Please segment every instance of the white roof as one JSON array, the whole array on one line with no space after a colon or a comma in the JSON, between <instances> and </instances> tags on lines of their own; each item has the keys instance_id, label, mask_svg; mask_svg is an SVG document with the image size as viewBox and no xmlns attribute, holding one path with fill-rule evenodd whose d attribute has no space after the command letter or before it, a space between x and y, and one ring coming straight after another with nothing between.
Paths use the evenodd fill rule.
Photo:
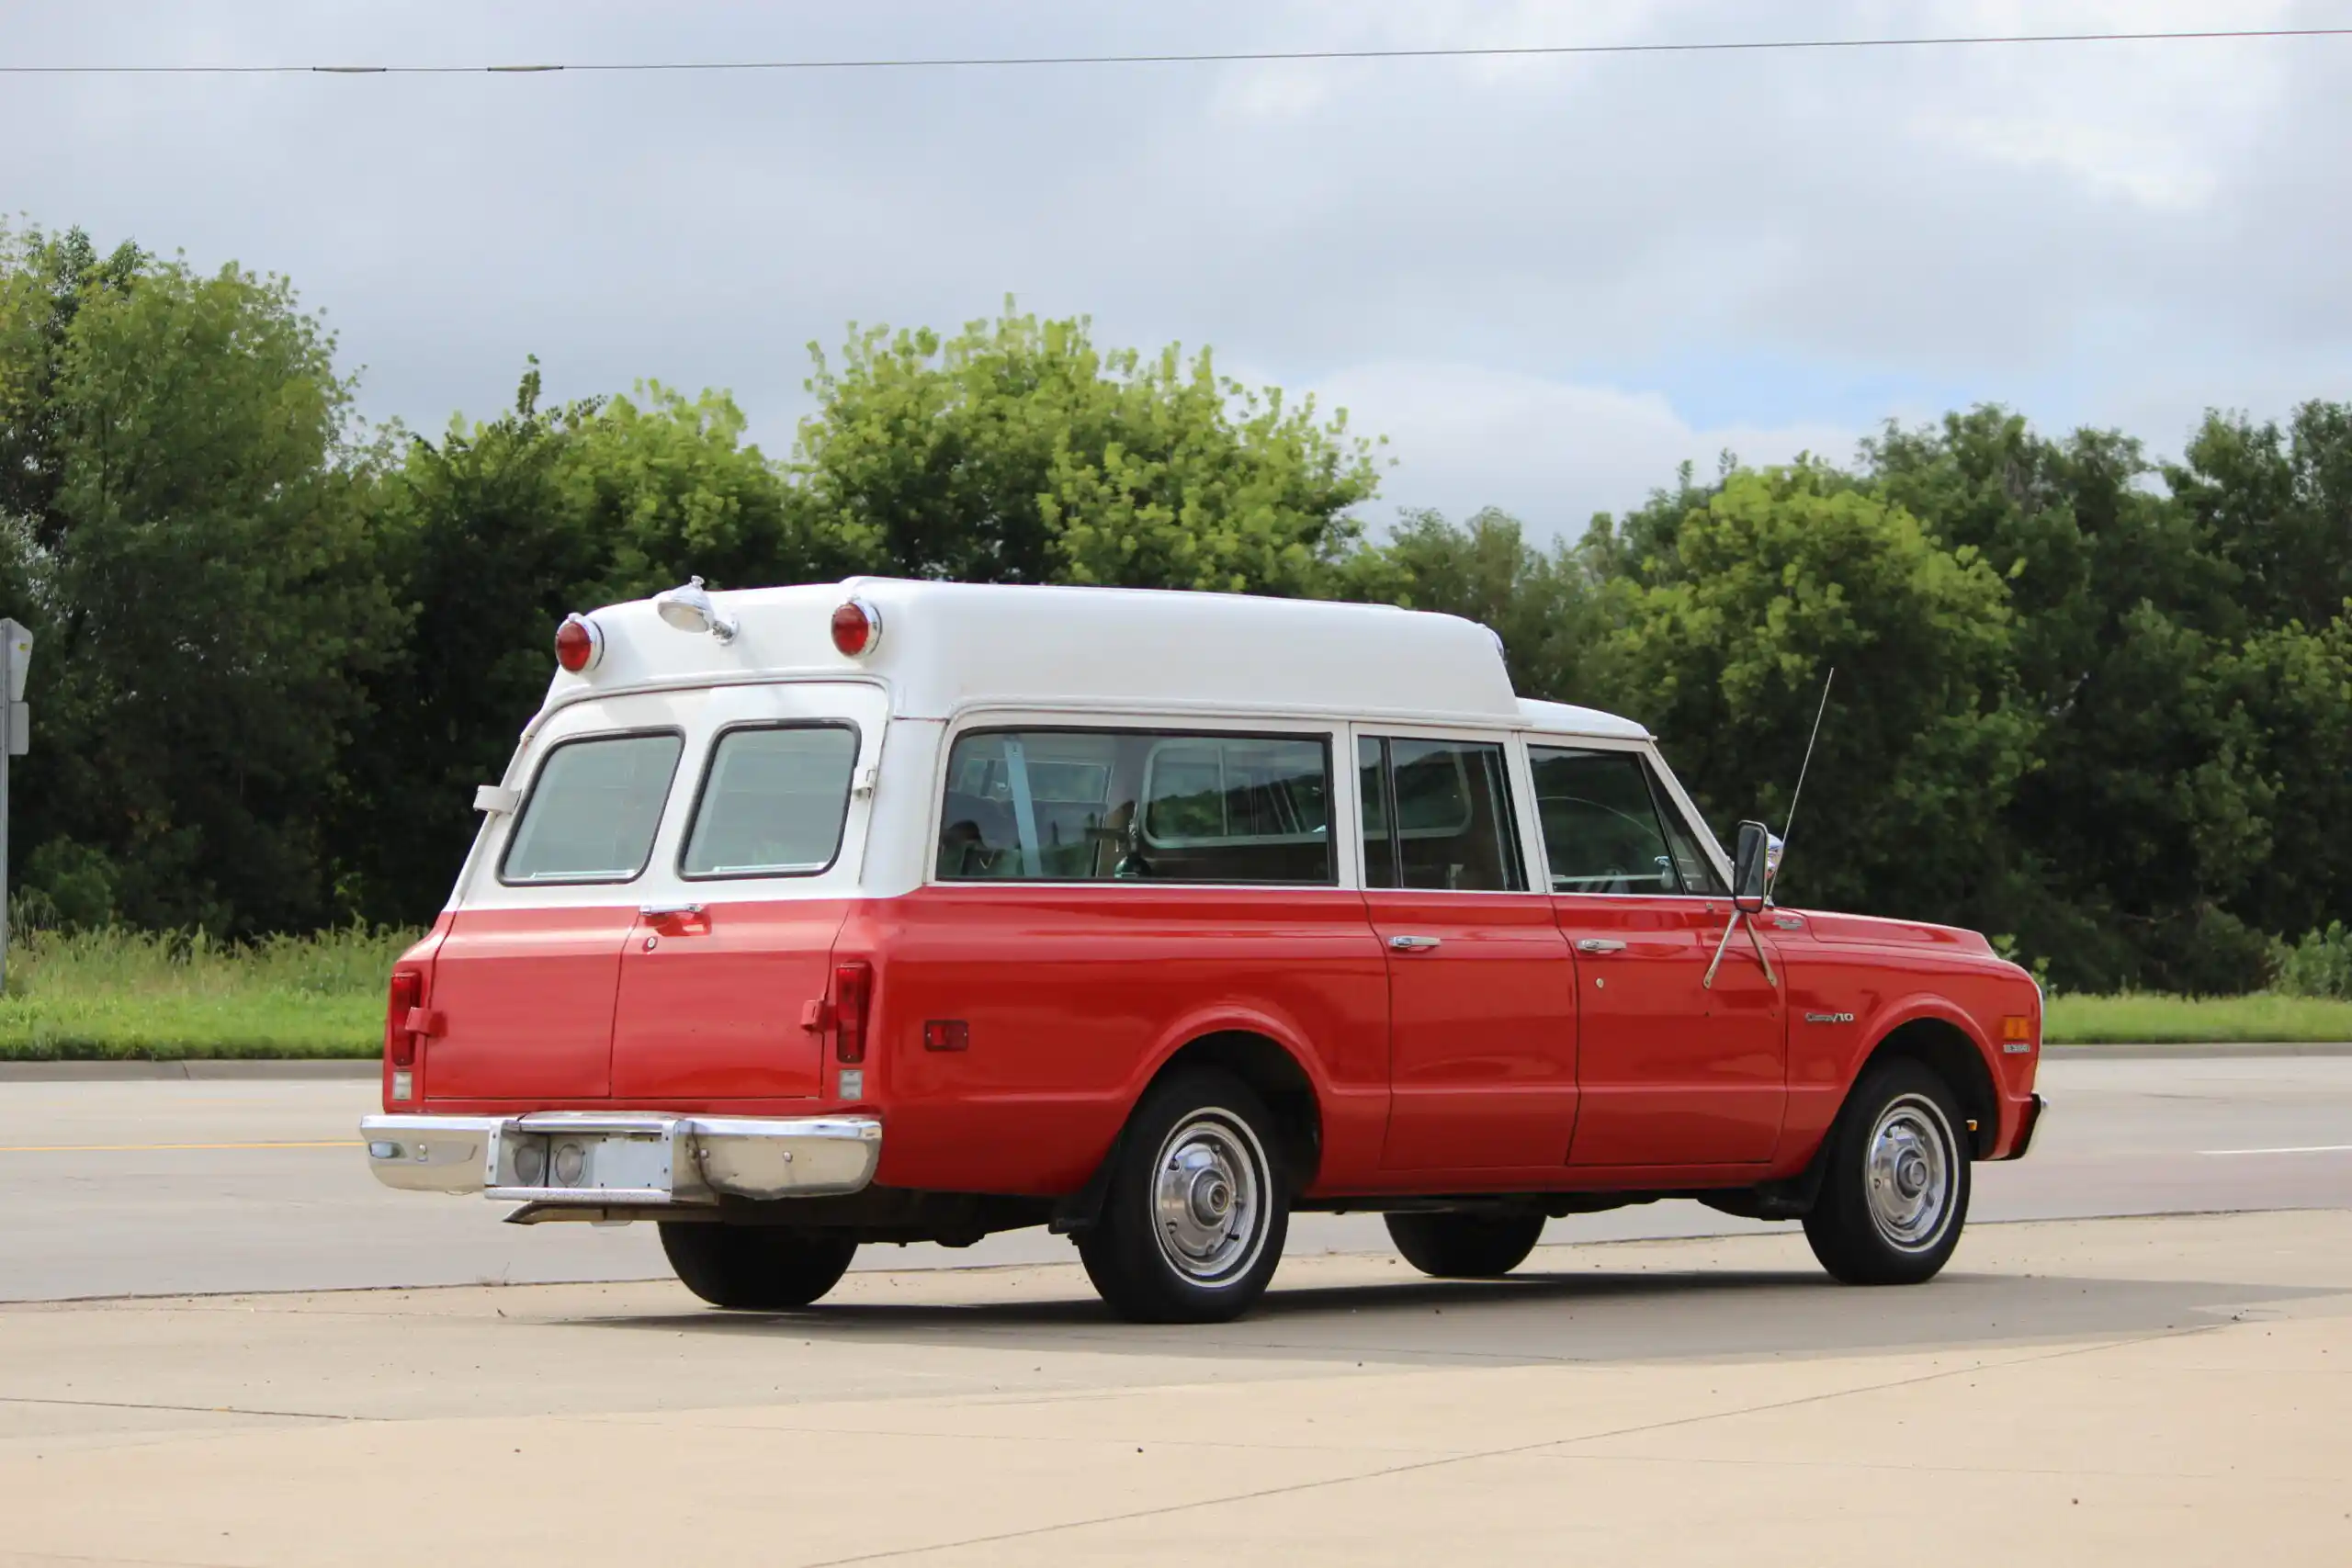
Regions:
<instances>
[{"instance_id":1,"label":"white roof","mask_svg":"<svg viewBox=\"0 0 2352 1568\"><path fill-rule=\"evenodd\" d=\"M1600 737L1632 739L1646 739L1650 735L1644 726L1631 719L1589 707L1522 697L1517 701L1525 727L1532 730L1585 737Z\"/></svg>"},{"instance_id":2,"label":"white roof","mask_svg":"<svg viewBox=\"0 0 2352 1568\"><path fill-rule=\"evenodd\" d=\"M1385 606L1222 594L1080 587L989 585L854 577L842 582L712 592L715 606L740 621L732 642L673 628L657 617L650 599L611 605L591 613L605 646L596 669L582 676L558 671L548 705L624 688L780 678L871 678L888 684L896 715L941 720L971 705L1349 715L1493 723L1576 734L1642 737L1642 727L1597 711L1516 697L1494 633L1464 618ZM860 659L841 655L831 643L830 615L853 596L877 611L884 632L873 652Z\"/></svg>"}]
</instances>

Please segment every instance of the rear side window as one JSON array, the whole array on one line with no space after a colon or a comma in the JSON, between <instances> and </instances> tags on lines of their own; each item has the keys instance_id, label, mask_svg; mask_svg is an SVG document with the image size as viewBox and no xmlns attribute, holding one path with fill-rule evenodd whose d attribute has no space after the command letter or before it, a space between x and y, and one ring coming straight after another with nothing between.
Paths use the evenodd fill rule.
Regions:
<instances>
[{"instance_id":1,"label":"rear side window","mask_svg":"<svg viewBox=\"0 0 2352 1568\"><path fill-rule=\"evenodd\" d=\"M593 737L560 743L547 753L510 840L500 874L508 884L628 882L644 871L684 742L676 732Z\"/></svg>"},{"instance_id":2,"label":"rear side window","mask_svg":"<svg viewBox=\"0 0 2352 1568\"><path fill-rule=\"evenodd\" d=\"M1327 885L1336 880L1329 839L1329 751L1322 738L1136 730L967 731L951 749L935 872L942 880L1148 881L1177 883Z\"/></svg>"},{"instance_id":3,"label":"rear side window","mask_svg":"<svg viewBox=\"0 0 2352 1568\"><path fill-rule=\"evenodd\" d=\"M693 878L818 874L832 864L840 848L858 748L858 735L847 725L741 728L722 732L714 748L681 863L681 874Z\"/></svg>"},{"instance_id":4,"label":"rear side window","mask_svg":"<svg viewBox=\"0 0 2352 1568\"><path fill-rule=\"evenodd\" d=\"M1497 743L1368 737L1360 739L1358 761L1363 800L1365 883L1368 887L1462 891L1521 891L1527 884L1520 861L1504 750Z\"/></svg>"},{"instance_id":5,"label":"rear side window","mask_svg":"<svg viewBox=\"0 0 2352 1568\"><path fill-rule=\"evenodd\" d=\"M1531 748L1531 761L1554 891L1611 895L1722 893L1721 881L1692 834L1659 792L1643 759L1634 752Z\"/></svg>"}]
</instances>

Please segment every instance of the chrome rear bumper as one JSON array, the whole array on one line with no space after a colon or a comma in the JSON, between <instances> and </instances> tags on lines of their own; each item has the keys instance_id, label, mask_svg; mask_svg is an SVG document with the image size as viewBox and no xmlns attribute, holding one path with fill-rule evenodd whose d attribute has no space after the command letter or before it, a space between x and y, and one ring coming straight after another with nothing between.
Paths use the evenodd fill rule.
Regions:
<instances>
[{"instance_id":1,"label":"chrome rear bumper","mask_svg":"<svg viewBox=\"0 0 2352 1568\"><path fill-rule=\"evenodd\" d=\"M597 1207L713 1206L722 1195L761 1200L854 1194L870 1184L879 1159L880 1121L862 1116L771 1118L596 1111L536 1112L510 1117L389 1113L364 1117L360 1125L372 1171L383 1184L401 1190L482 1194L497 1201Z\"/></svg>"}]
</instances>

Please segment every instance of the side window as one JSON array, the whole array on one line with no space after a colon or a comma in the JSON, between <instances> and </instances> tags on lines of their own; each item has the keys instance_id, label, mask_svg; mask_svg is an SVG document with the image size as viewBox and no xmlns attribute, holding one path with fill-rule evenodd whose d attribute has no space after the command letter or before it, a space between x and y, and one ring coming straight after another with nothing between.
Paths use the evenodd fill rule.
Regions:
<instances>
[{"instance_id":1,"label":"side window","mask_svg":"<svg viewBox=\"0 0 2352 1568\"><path fill-rule=\"evenodd\" d=\"M1366 886L1456 891L1520 891L1527 886L1518 851L1505 751L1498 743L1369 737L1359 741L1359 768L1363 783Z\"/></svg>"},{"instance_id":2,"label":"side window","mask_svg":"<svg viewBox=\"0 0 2352 1568\"><path fill-rule=\"evenodd\" d=\"M1531 760L1553 887L1555 892L1612 895L1705 893L1720 890L1713 871L1690 833L1661 798L1644 759L1635 752L1542 748L1531 749Z\"/></svg>"},{"instance_id":3,"label":"side window","mask_svg":"<svg viewBox=\"0 0 2352 1568\"><path fill-rule=\"evenodd\" d=\"M683 746L683 737L673 732L592 738L560 743L546 755L505 851L500 878L508 884L628 882L643 872Z\"/></svg>"},{"instance_id":4,"label":"side window","mask_svg":"<svg viewBox=\"0 0 2352 1568\"><path fill-rule=\"evenodd\" d=\"M1700 847L1700 843L1654 772L1645 767L1657 810L1667 833L1668 843L1685 894L1724 896L1729 889L1712 861Z\"/></svg>"},{"instance_id":5,"label":"side window","mask_svg":"<svg viewBox=\"0 0 2352 1568\"><path fill-rule=\"evenodd\" d=\"M968 732L957 739L950 753L935 874L944 880L1140 881L1325 886L1336 881L1329 839L1329 747L1321 738L1133 730L1041 730Z\"/></svg>"},{"instance_id":6,"label":"side window","mask_svg":"<svg viewBox=\"0 0 2352 1568\"><path fill-rule=\"evenodd\" d=\"M714 748L679 869L688 878L817 874L831 865L840 847L858 746L856 731L844 725L741 728L722 732Z\"/></svg>"},{"instance_id":7,"label":"side window","mask_svg":"<svg viewBox=\"0 0 2352 1568\"><path fill-rule=\"evenodd\" d=\"M1156 740L1146 757L1143 789L1145 845L1161 850L1328 844L1329 809L1324 742L1313 740L1202 738Z\"/></svg>"},{"instance_id":8,"label":"side window","mask_svg":"<svg viewBox=\"0 0 2352 1568\"><path fill-rule=\"evenodd\" d=\"M1358 740L1362 837L1365 887L1377 889L1395 888L1399 885L1396 845L1389 829L1389 813L1386 741L1369 737Z\"/></svg>"}]
</instances>

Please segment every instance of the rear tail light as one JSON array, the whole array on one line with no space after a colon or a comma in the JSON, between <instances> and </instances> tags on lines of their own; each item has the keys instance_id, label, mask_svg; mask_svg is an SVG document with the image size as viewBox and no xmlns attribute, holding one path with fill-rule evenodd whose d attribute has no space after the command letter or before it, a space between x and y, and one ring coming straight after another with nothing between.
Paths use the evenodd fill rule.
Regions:
<instances>
[{"instance_id":1,"label":"rear tail light","mask_svg":"<svg viewBox=\"0 0 2352 1568\"><path fill-rule=\"evenodd\" d=\"M555 637L555 650L560 666L568 672L583 673L594 669L600 660L603 649L602 633L594 620L574 613L559 625Z\"/></svg>"},{"instance_id":2,"label":"rear tail light","mask_svg":"<svg viewBox=\"0 0 2352 1568\"><path fill-rule=\"evenodd\" d=\"M872 984L872 966L865 961L848 961L837 965L834 975L833 1016L836 1060L842 1064L859 1064L865 1060Z\"/></svg>"},{"instance_id":3,"label":"rear tail light","mask_svg":"<svg viewBox=\"0 0 2352 1568\"><path fill-rule=\"evenodd\" d=\"M834 646L843 655L856 657L872 652L877 645L882 632L882 623L878 611L871 604L862 600L853 600L837 607L831 617L831 634Z\"/></svg>"},{"instance_id":4,"label":"rear tail light","mask_svg":"<svg viewBox=\"0 0 2352 1568\"><path fill-rule=\"evenodd\" d=\"M393 1066L406 1069L414 1064L416 1035L410 1027L410 1014L422 1004L424 976L416 971L403 970L394 972L390 981L386 1026L387 1054Z\"/></svg>"}]
</instances>

